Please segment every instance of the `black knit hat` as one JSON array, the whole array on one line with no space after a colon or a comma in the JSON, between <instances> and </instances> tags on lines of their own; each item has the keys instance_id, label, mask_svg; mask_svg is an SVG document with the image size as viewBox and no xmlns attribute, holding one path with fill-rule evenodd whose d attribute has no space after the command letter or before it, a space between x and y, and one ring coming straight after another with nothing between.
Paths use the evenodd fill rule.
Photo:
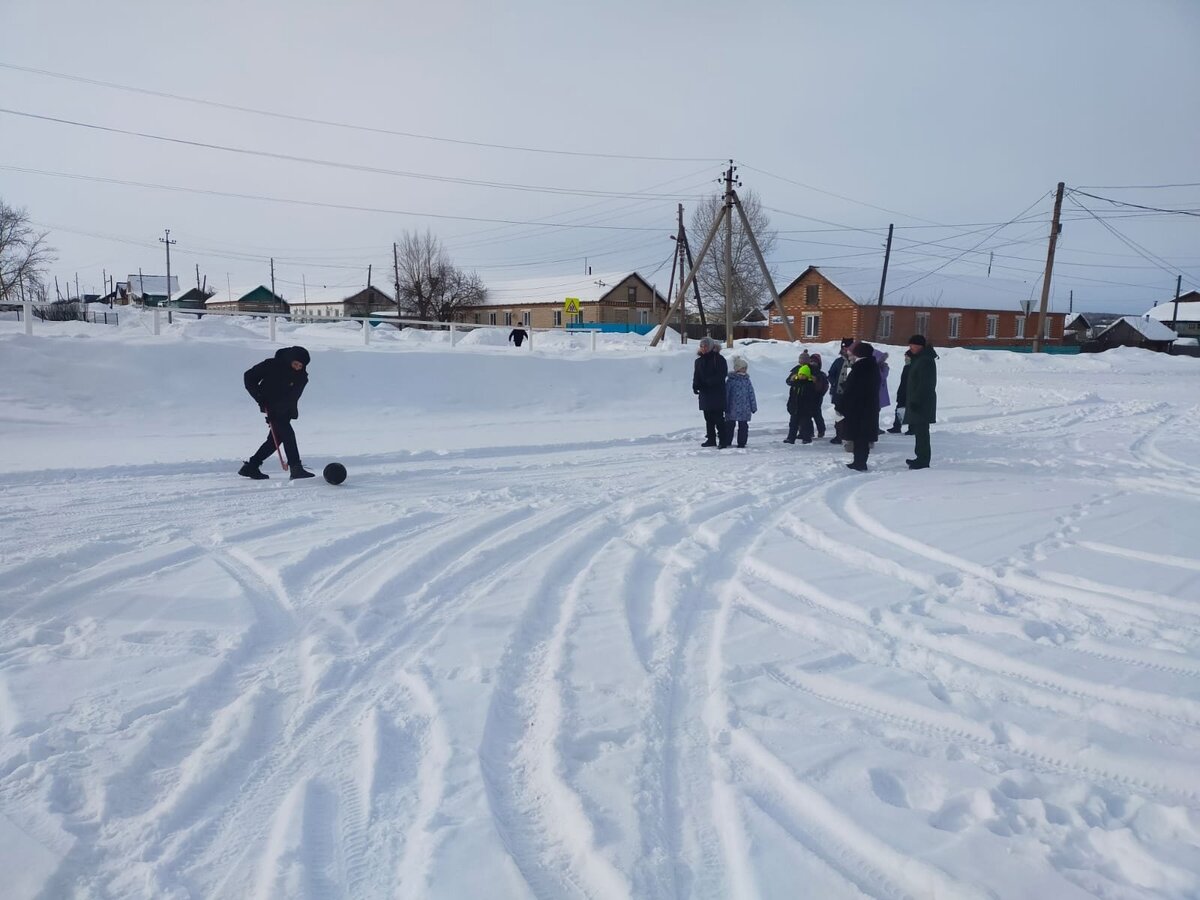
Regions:
<instances>
[{"instance_id":1,"label":"black knit hat","mask_svg":"<svg viewBox=\"0 0 1200 900\"><path fill-rule=\"evenodd\" d=\"M851 337L841 338L841 347L844 349L850 346L855 343L855 339Z\"/></svg>"},{"instance_id":2,"label":"black knit hat","mask_svg":"<svg viewBox=\"0 0 1200 900\"><path fill-rule=\"evenodd\" d=\"M303 363L306 366L310 363L310 354L304 347L296 345L290 348L292 358Z\"/></svg>"},{"instance_id":3,"label":"black knit hat","mask_svg":"<svg viewBox=\"0 0 1200 900\"><path fill-rule=\"evenodd\" d=\"M927 342L925 336L920 334L915 334L910 337L908 344L913 345L926 346Z\"/></svg>"},{"instance_id":4,"label":"black knit hat","mask_svg":"<svg viewBox=\"0 0 1200 900\"><path fill-rule=\"evenodd\" d=\"M857 358L865 358L873 355L874 349L872 345L866 342L857 342L852 349L852 354Z\"/></svg>"}]
</instances>

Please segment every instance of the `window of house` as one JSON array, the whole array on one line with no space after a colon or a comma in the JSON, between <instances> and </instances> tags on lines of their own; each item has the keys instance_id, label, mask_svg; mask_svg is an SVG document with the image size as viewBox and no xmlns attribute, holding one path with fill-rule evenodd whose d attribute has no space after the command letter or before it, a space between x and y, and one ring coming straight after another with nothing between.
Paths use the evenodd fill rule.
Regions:
<instances>
[{"instance_id":1,"label":"window of house","mask_svg":"<svg viewBox=\"0 0 1200 900\"><path fill-rule=\"evenodd\" d=\"M986 335L988 339L996 339L998 332L998 327L999 315L988 315L986 321Z\"/></svg>"},{"instance_id":2,"label":"window of house","mask_svg":"<svg viewBox=\"0 0 1200 900\"><path fill-rule=\"evenodd\" d=\"M820 297L820 284L812 284L805 287L805 302L807 306L818 306Z\"/></svg>"},{"instance_id":3,"label":"window of house","mask_svg":"<svg viewBox=\"0 0 1200 900\"><path fill-rule=\"evenodd\" d=\"M559 309L555 309L553 312L553 323L555 327L561 327L563 323L563 310Z\"/></svg>"},{"instance_id":4,"label":"window of house","mask_svg":"<svg viewBox=\"0 0 1200 900\"><path fill-rule=\"evenodd\" d=\"M504 313L505 318L504 322L505 326L511 326L512 324L513 315L511 310L509 310Z\"/></svg>"},{"instance_id":5,"label":"window of house","mask_svg":"<svg viewBox=\"0 0 1200 900\"><path fill-rule=\"evenodd\" d=\"M522 322L523 326L527 328L531 326L531 310L525 310L522 314Z\"/></svg>"},{"instance_id":6,"label":"window of house","mask_svg":"<svg viewBox=\"0 0 1200 900\"><path fill-rule=\"evenodd\" d=\"M921 312L916 314L916 333L927 336L929 328L930 314L926 312Z\"/></svg>"},{"instance_id":7,"label":"window of house","mask_svg":"<svg viewBox=\"0 0 1200 900\"><path fill-rule=\"evenodd\" d=\"M639 323L643 325L649 324L649 310L641 309L639 312Z\"/></svg>"},{"instance_id":8,"label":"window of house","mask_svg":"<svg viewBox=\"0 0 1200 900\"><path fill-rule=\"evenodd\" d=\"M1017 338L1025 338L1025 326L1026 318L1023 316L1017 316L1015 319L1015 323L1014 336Z\"/></svg>"},{"instance_id":9,"label":"window of house","mask_svg":"<svg viewBox=\"0 0 1200 900\"><path fill-rule=\"evenodd\" d=\"M1052 318L1049 316L1045 316L1043 324L1043 340L1050 339L1052 328Z\"/></svg>"},{"instance_id":10,"label":"window of house","mask_svg":"<svg viewBox=\"0 0 1200 900\"><path fill-rule=\"evenodd\" d=\"M494 312L489 313L489 325L497 325L497 314Z\"/></svg>"},{"instance_id":11,"label":"window of house","mask_svg":"<svg viewBox=\"0 0 1200 900\"><path fill-rule=\"evenodd\" d=\"M950 339L958 339L960 335L962 318L961 314L951 314L949 317L949 333L948 335Z\"/></svg>"},{"instance_id":12,"label":"window of house","mask_svg":"<svg viewBox=\"0 0 1200 900\"><path fill-rule=\"evenodd\" d=\"M888 311L881 314L878 331L879 330L879 339L886 339L891 337L893 332L894 312Z\"/></svg>"},{"instance_id":13,"label":"window of house","mask_svg":"<svg viewBox=\"0 0 1200 900\"><path fill-rule=\"evenodd\" d=\"M627 290L627 299L629 304L632 305L636 304L637 300L637 290L636 286L629 286Z\"/></svg>"},{"instance_id":14,"label":"window of house","mask_svg":"<svg viewBox=\"0 0 1200 900\"><path fill-rule=\"evenodd\" d=\"M815 338L819 336L820 328L820 314L809 314L804 316L804 334L806 338Z\"/></svg>"},{"instance_id":15,"label":"window of house","mask_svg":"<svg viewBox=\"0 0 1200 900\"><path fill-rule=\"evenodd\" d=\"M572 314L572 320L574 324L582 324L584 320L582 311Z\"/></svg>"}]
</instances>

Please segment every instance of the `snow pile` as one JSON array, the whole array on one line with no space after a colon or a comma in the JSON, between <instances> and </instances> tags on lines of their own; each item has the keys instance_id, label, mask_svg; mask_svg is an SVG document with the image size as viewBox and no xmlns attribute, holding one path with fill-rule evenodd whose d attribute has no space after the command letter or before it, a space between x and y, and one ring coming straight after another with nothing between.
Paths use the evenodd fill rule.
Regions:
<instances>
[{"instance_id":1,"label":"snow pile","mask_svg":"<svg viewBox=\"0 0 1200 900\"><path fill-rule=\"evenodd\" d=\"M5 898L797 897L914 897L1200 897L1200 492L1193 440L1200 425L1200 362L1128 349L1079 358L943 351L932 470L906 471L911 438L881 437L866 475L848 472L840 447L784 445L784 378L800 348L770 341L742 345L760 401L746 451L700 449L701 422L690 387L693 345L648 349L638 336L550 335L521 350L480 339L454 348L379 327L368 346L343 326L283 325L270 345L265 323L183 322L161 334L64 322L26 338L16 323L0 323L0 849ZM289 484L269 460L270 482L249 482L232 474L266 429L240 384L242 370L290 342L310 347L312 380L296 424L307 463L346 462L348 482Z\"/></svg>"}]
</instances>

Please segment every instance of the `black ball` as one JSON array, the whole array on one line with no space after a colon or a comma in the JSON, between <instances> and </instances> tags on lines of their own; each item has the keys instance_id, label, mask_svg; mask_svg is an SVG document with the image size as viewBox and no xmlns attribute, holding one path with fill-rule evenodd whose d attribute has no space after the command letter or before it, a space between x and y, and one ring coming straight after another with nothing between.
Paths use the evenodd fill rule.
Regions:
<instances>
[{"instance_id":1,"label":"black ball","mask_svg":"<svg viewBox=\"0 0 1200 900\"><path fill-rule=\"evenodd\" d=\"M338 485L344 482L347 476L347 470L341 463L334 462L326 465L323 471L323 477L329 484Z\"/></svg>"}]
</instances>

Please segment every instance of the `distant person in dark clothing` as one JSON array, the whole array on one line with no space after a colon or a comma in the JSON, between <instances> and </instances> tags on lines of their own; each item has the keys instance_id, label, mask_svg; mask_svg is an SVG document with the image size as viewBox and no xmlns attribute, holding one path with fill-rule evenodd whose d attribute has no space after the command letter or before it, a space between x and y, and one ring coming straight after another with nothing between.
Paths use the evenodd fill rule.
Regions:
<instances>
[{"instance_id":1,"label":"distant person in dark clothing","mask_svg":"<svg viewBox=\"0 0 1200 900\"><path fill-rule=\"evenodd\" d=\"M928 345L925 336L917 334L910 337L909 350L912 354L912 360L907 369L908 378L905 387L906 410L905 421L915 438L915 457L906 461L910 469L927 469L931 463L930 425L936 423L936 409L937 401L936 390L937 374L936 361L938 357L933 347Z\"/></svg>"},{"instance_id":2,"label":"distant person in dark clothing","mask_svg":"<svg viewBox=\"0 0 1200 900\"><path fill-rule=\"evenodd\" d=\"M849 374L844 382L836 408L842 414L843 438L853 444L853 462L846 467L859 471L867 471L867 462L871 445L877 439L880 408L879 396L880 376L872 345L859 341L853 347L853 361Z\"/></svg>"},{"instance_id":3,"label":"distant person in dark clothing","mask_svg":"<svg viewBox=\"0 0 1200 900\"><path fill-rule=\"evenodd\" d=\"M849 371L850 365L849 349L856 341L852 338L842 338L839 355L830 366L828 377L831 401L836 411L842 388ZM834 426L835 436L831 438L830 443L837 444L843 444L843 438L840 420L835 420Z\"/></svg>"},{"instance_id":4,"label":"distant person in dark clothing","mask_svg":"<svg viewBox=\"0 0 1200 900\"><path fill-rule=\"evenodd\" d=\"M694 368L693 393L698 396L699 408L704 414L706 429L706 439L700 446L707 447L718 447L718 435L724 431L724 415L726 404L726 380L729 368L721 353L719 343L710 337L700 339ZM727 446L728 441L723 441L720 446Z\"/></svg>"},{"instance_id":5,"label":"distant person in dark clothing","mask_svg":"<svg viewBox=\"0 0 1200 900\"><path fill-rule=\"evenodd\" d=\"M520 348L523 342L529 337L528 333L523 326L519 325L511 331L508 340L513 343L514 343L517 348Z\"/></svg>"},{"instance_id":6,"label":"distant person in dark clothing","mask_svg":"<svg viewBox=\"0 0 1200 900\"><path fill-rule=\"evenodd\" d=\"M261 469L262 463L282 446L286 454L289 473L292 479L310 478L315 474L305 470L302 464L292 423L298 416L298 402L308 382L307 367L311 355L301 345L279 349L272 358L268 358L245 372L244 377L245 388L258 405L271 429L262 445L242 466L238 474L256 480L269 478Z\"/></svg>"},{"instance_id":7,"label":"distant person in dark clothing","mask_svg":"<svg viewBox=\"0 0 1200 900\"><path fill-rule=\"evenodd\" d=\"M905 418L906 390L909 367L912 359L911 350L906 350L904 356L904 365L902 369L896 395L896 401L894 421L892 427L888 429L888 433L897 434L901 433Z\"/></svg>"}]
</instances>

